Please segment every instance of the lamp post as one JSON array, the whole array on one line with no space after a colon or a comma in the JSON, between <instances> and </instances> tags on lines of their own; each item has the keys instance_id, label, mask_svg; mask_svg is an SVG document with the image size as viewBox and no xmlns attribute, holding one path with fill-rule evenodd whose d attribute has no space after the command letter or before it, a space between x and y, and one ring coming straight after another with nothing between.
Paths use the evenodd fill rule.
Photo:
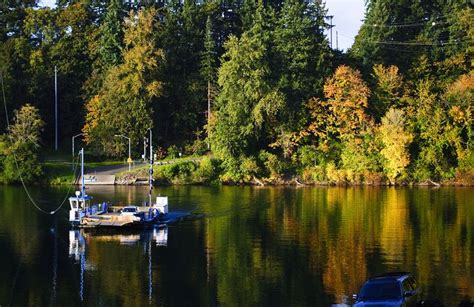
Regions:
<instances>
[{"instance_id":1,"label":"lamp post","mask_svg":"<svg viewBox=\"0 0 474 307\"><path fill-rule=\"evenodd\" d=\"M74 164L75 146L74 147L75 143L75 139L76 137L84 135L84 133L80 133L78 134L73 136L72 139L72 153L73 163L72 167L74 170Z\"/></svg>"},{"instance_id":2,"label":"lamp post","mask_svg":"<svg viewBox=\"0 0 474 307\"><path fill-rule=\"evenodd\" d=\"M131 169L131 165L132 161L131 156L131 139L129 137L122 135L115 135L115 137L121 137L127 139L128 139L129 147L128 145L129 149L128 161L129 167L129 172Z\"/></svg>"}]
</instances>

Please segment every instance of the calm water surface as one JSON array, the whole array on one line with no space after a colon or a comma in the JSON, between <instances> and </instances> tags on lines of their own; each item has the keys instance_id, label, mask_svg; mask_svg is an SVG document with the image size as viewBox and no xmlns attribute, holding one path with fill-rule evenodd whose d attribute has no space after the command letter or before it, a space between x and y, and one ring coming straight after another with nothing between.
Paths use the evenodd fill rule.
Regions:
<instances>
[{"instance_id":1,"label":"calm water surface","mask_svg":"<svg viewBox=\"0 0 474 307\"><path fill-rule=\"evenodd\" d=\"M193 211L195 218L170 225L166 228L143 231L73 231L67 222L68 205L55 216L44 215L33 208L20 187L0 187L0 306L69 306L82 305L105 306L141 306L145 305L188 306L287 306L294 305L327 306L337 303L351 304L351 294L356 292L368 277L388 271L400 270L413 272L418 279L423 295L443 301L446 306L456 306L464 297L474 298L474 188L269 188L235 187L175 187L155 189L154 193L169 196L170 211ZM110 200L122 204L139 203L147 198L147 189L140 187L105 187L88 189L97 201ZM66 188L32 188L33 198L50 211L65 196Z\"/></svg>"}]
</instances>

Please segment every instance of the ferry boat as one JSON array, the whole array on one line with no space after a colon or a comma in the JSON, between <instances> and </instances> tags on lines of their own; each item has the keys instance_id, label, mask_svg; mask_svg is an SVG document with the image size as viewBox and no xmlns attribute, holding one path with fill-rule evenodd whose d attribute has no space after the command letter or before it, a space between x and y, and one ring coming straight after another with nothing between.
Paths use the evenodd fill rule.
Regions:
<instances>
[{"instance_id":1,"label":"ferry boat","mask_svg":"<svg viewBox=\"0 0 474 307\"><path fill-rule=\"evenodd\" d=\"M69 221L73 226L82 227L116 227L139 226L144 226L151 225L166 221L168 213L168 197L164 196L158 196L154 204L151 203L151 175L150 178L150 200L149 205L143 206L129 206L123 207L111 206L107 203L91 204L92 197L86 194L85 190L84 173L84 148L79 153L81 156L81 191L76 191L75 195L69 198L70 209L69 214Z\"/></svg>"}]
</instances>

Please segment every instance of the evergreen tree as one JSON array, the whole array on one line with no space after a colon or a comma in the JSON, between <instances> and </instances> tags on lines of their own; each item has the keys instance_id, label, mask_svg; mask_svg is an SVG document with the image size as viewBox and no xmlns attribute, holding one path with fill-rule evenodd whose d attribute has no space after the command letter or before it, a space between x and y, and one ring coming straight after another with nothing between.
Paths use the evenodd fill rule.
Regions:
<instances>
[{"instance_id":1,"label":"evergreen tree","mask_svg":"<svg viewBox=\"0 0 474 307\"><path fill-rule=\"evenodd\" d=\"M214 13L215 5L198 5L191 1L187 1L183 4L173 0L168 6L163 9L160 17L163 21L161 31L157 34L159 43L163 48L166 55L166 61L161 72L164 84L163 94L158 100L162 112L156 114L155 121L159 124L157 137L162 140L165 144L174 143L182 144L194 138L196 130L202 129L206 122L205 112L207 103L203 98L207 96L207 80L203 79L202 72L202 53L204 49L204 32L207 16Z\"/></svg>"},{"instance_id":2,"label":"evergreen tree","mask_svg":"<svg viewBox=\"0 0 474 307\"><path fill-rule=\"evenodd\" d=\"M124 14L123 15L124 8L121 0L111 0L108 6L102 23L100 27L100 47L99 52L102 64L106 67L115 66L122 62L121 54L123 37L123 31L122 26Z\"/></svg>"},{"instance_id":3,"label":"evergreen tree","mask_svg":"<svg viewBox=\"0 0 474 307\"><path fill-rule=\"evenodd\" d=\"M371 67L376 63L386 63L386 60L391 61L390 53L394 53L394 50L388 49L381 42L389 41L396 28L394 27L387 26L390 22L394 20L389 12L389 5L386 1L380 0L382 1L370 1L368 2L364 21L355 39L355 41L350 51L352 55L364 65L367 67Z\"/></svg>"},{"instance_id":4,"label":"evergreen tree","mask_svg":"<svg viewBox=\"0 0 474 307\"><path fill-rule=\"evenodd\" d=\"M279 89L271 73L271 64L269 50L271 50L272 34L271 14L266 14L261 4L257 10L255 22L250 30L243 33L240 39L232 35L226 44L226 51L222 59L222 64L219 70L219 83L221 90L217 100L217 116L213 134L211 135L213 147L218 154L227 158L254 154L260 148L265 148L272 137L272 129L278 126L276 121L277 115L285 106L285 98Z\"/></svg>"},{"instance_id":5,"label":"evergreen tree","mask_svg":"<svg viewBox=\"0 0 474 307\"><path fill-rule=\"evenodd\" d=\"M275 56L272 65L273 73L279 80L279 86L287 98L288 104L286 111L286 118L281 120L288 123L287 129L292 129L298 122L302 103L313 97L322 97L322 85L330 72L331 62L331 55L327 41L323 32L325 11L321 4L317 3L311 5L299 0L289 0L284 2L283 8L278 15L277 24L274 31Z\"/></svg>"},{"instance_id":6,"label":"evergreen tree","mask_svg":"<svg viewBox=\"0 0 474 307\"><path fill-rule=\"evenodd\" d=\"M255 0L243 0L243 3L239 11L239 14L241 23L242 31L246 31L250 30L254 22L255 18L255 13L257 9L257 1Z\"/></svg>"},{"instance_id":7,"label":"evergreen tree","mask_svg":"<svg viewBox=\"0 0 474 307\"><path fill-rule=\"evenodd\" d=\"M400 68L401 72L405 74L412 68L416 68L420 65L420 61L424 56L430 63L443 62L447 57L452 60L440 70L438 65L433 65L433 69L423 72L423 74L430 73L441 75L446 69L457 76L467 71L469 59L465 57L453 59L471 49L468 36L472 36L472 9L467 2L437 0L433 1L422 1L400 0L396 1L384 0L371 0L367 2L366 17L361 27L350 52L352 56L361 61L367 72L375 64L394 65ZM412 77L419 79L419 75Z\"/></svg>"}]
</instances>

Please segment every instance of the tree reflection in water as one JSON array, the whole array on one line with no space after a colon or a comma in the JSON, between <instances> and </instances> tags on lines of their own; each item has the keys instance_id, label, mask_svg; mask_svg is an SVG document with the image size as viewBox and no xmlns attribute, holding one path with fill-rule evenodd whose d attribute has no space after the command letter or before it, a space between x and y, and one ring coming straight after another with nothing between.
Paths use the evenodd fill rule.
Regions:
<instances>
[{"instance_id":1,"label":"tree reflection in water","mask_svg":"<svg viewBox=\"0 0 474 307\"><path fill-rule=\"evenodd\" d=\"M441 301L447 306L456 306L464 299L474 297L474 205L474 188L426 188L338 187L324 188L178 187L160 188L158 192L170 197L171 210L191 211L195 207L202 218L171 224L160 239L151 232L110 232L70 231L66 216L50 217L32 211L27 199L18 188L0 186L0 259L4 269L0 271L0 304L27 305L144 305L191 305L196 306L233 305L299 305L328 306L335 303L351 303L351 294L357 292L367 278L388 271L410 271L414 274L424 295ZM113 199L125 205L146 198L148 190L137 188L118 187L94 192L95 200ZM33 189L35 199L53 199L64 191L53 189Z\"/></svg>"}]
</instances>

